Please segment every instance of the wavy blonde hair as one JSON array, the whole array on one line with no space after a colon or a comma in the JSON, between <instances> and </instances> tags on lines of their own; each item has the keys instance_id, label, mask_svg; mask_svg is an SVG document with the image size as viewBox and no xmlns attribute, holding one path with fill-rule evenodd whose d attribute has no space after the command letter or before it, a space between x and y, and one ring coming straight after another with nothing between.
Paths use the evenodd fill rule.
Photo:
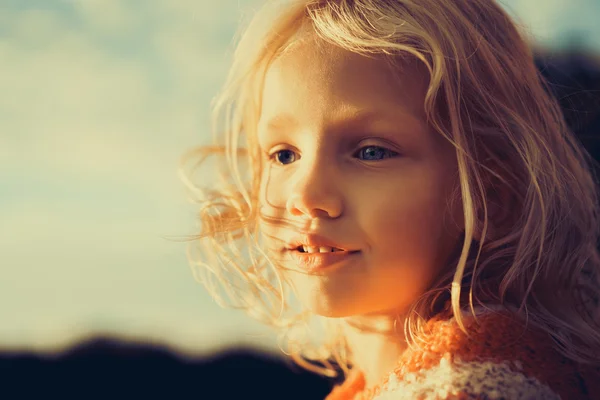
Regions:
<instances>
[{"instance_id":1,"label":"wavy blonde hair","mask_svg":"<svg viewBox=\"0 0 600 400\"><path fill-rule=\"evenodd\" d=\"M582 364L600 362L599 283L599 195L591 166L594 161L569 130L556 100L534 65L532 51L508 14L493 0L300 0L267 4L250 23L238 43L228 79L213 104L213 145L192 149L182 157L181 177L200 206L201 233L192 237L188 254L194 273L220 305L245 309L251 316L280 328L286 353L304 367L331 377L352 368L352 355L346 345L338 321L312 315L295 305L292 288L264 251L258 229L259 211L258 196L262 164L255 136L264 76L271 62L297 41L312 35L347 50L369 56L379 56L397 66L400 60L413 59L423 64L430 77L424 105L429 125L455 147L460 185L450 201L462 201L465 225L463 239L442 276L415 302L404 325L404 334L410 346L417 346L427 320L444 312L454 316L465 333L461 310L493 304L512 310L551 335L560 353ZM208 156L216 156L221 182L196 185L194 176L200 163L205 167ZM488 215L488 205L511 208L502 218ZM313 321L321 322L325 340L314 340Z\"/></svg>"}]
</instances>

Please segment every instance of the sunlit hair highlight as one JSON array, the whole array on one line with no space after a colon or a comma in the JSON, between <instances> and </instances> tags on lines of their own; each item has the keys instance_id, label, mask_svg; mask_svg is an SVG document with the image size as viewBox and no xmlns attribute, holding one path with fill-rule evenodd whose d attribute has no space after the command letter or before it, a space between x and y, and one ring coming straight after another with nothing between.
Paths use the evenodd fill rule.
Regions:
<instances>
[{"instance_id":1,"label":"sunlit hair highlight","mask_svg":"<svg viewBox=\"0 0 600 400\"><path fill-rule=\"evenodd\" d=\"M559 107L534 64L530 48L508 14L492 0L307 0L268 3L255 17L239 41L227 81L213 104L213 145L190 150L182 160L181 177L200 206L201 233L193 237L188 255L196 277L222 306L245 309L251 316L281 329L283 350L304 367L332 377L341 369L346 374L353 364L338 322L315 316L297 306L292 288L265 250L267 246L258 231L259 208L258 195L263 161L255 138L264 76L271 62L297 42L315 34L318 39L362 55L380 57L400 73L403 62L419 62L430 75L424 106L430 126L456 148L459 184L450 202L462 201L465 227L463 239L442 275L413 305L403 327L410 346L420 346L425 322L438 314L453 315L463 330L462 311L498 304L550 334L560 352L579 363L600 363L599 300L600 296L599 217L598 187L591 172L593 161L567 127ZM219 181L197 185L193 173L213 155L222 163L209 169L224 171ZM323 329L325 340L312 340L316 335L314 321Z\"/></svg>"}]
</instances>

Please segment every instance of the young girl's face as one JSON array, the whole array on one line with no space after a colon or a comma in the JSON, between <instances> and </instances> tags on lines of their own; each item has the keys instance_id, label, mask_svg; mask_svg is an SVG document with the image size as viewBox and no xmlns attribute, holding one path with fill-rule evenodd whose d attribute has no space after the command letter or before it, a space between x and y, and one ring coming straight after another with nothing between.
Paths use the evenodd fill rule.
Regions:
<instances>
[{"instance_id":1,"label":"young girl's face","mask_svg":"<svg viewBox=\"0 0 600 400\"><path fill-rule=\"evenodd\" d=\"M261 209L261 229L269 239L269 253L295 287L302 303L317 314L335 317L402 311L416 299L439 273L456 244L462 228L461 209L447 209L447 200L457 184L455 153L452 147L428 127L424 118L423 104L426 85L425 73L406 64L398 78L381 59L372 59L329 45L316 46L316 42L307 41L288 51L270 66L265 80L258 132L258 140L265 159L260 195ZM334 245L347 251L332 260L318 255L309 256L297 250L297 244Z\"/></svg>"}]
</instances>

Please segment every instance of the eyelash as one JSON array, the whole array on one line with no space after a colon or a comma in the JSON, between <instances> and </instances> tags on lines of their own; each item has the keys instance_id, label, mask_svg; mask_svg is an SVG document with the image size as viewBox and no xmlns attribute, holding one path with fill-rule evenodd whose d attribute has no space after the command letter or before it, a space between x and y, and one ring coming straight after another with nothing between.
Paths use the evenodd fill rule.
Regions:
<instances>
[{"instance_id":1,"label":"eyelash","mask_svg":"<svg viewBox=\"0 0 600 400\"><path fill-rule=\"evenodd\" d=\"M399 156L399 153L389 149L382 146L371 145L367 145L360 148L353 154L355 155L359 153L365 149L370 148L381 149L389 155L378 160L365 160L368 161L381 161L389 158L393 158ZM287 165L292 163L297 160L295 160L290 163L286 164L282 163L277 159L277 155L285 151L295 153L293 150L287 149L281 149L267 155L270 161L275 163L279 165Z\"/></svg>"}]
</instances>

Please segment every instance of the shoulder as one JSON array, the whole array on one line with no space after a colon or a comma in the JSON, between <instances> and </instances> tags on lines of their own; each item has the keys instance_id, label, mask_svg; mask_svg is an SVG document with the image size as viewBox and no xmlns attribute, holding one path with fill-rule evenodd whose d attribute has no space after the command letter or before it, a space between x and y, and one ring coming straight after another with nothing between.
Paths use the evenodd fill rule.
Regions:
<instances>
[{"instance_id":1,"label":"shoulder","mask_svg":"<svg viewBox=\"0 0 600 400\"><path fill-rule=\"evenodd\" d=\"M423 398L440 399L536 399L587 398L585 384L573 363L555 351L551 337L544 332L527 325L507 312L494 311L482 313L475 318L469 314L464 314L463 321L469 334L463 333L456 320L431 320L427 325L424 341L419 348L408 350L402 357L398 366L381 387L374 400Z\"/></svg>"}]
</instances>

